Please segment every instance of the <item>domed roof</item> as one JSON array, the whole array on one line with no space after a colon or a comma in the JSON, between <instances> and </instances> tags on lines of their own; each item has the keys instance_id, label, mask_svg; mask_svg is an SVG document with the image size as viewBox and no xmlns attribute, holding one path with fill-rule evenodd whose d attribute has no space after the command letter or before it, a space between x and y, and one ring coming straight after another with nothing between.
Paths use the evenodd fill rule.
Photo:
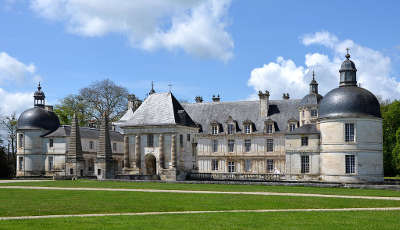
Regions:
<instances>
[{"instance_id":1,"label":"domed roof","mask_svg":"<svg viewBox=\"0 0 400 230\"><path fill-rule=\"evenodd\" d=\"M346 57L346 61L345 59L341 65L340 71L338 72L349 71L357 71L356 67L354 63L354 62L349 59L350 58L350 54L347 53L345 57Z\"/></svg>"},{"instance_id":2,"label":"domed roof","mask_svg":"<svg viewBox=\"0 0 400 230\"><path fill-rule=\"evenodd\" d=\"M51 111L49 111L39 107L34 107L23 112L19 117L17 125L18 129L44 129L49 131L53 131L57 129L60 125L59 119L55 113Z\"/></svg>"},{"instance_id":3,"label":"domed roof","mask_svg":"<svg viewBox=\"0 0 400 230\"><path fill-rule=\"evenodd\" d=\"M369 116L381 118L380 105L376 97L369 91L365 89L355 86L348 86L346 87L340 87L332 90L325 95L320 104L319 111L319 117L322 118L348 117L352 117Z\"/></svg>"}]
</instances>

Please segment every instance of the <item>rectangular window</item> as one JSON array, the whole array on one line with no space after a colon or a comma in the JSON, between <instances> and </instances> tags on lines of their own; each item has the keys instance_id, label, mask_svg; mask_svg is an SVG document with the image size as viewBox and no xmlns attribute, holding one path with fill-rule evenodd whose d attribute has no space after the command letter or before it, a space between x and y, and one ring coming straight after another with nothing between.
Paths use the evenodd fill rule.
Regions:
<instances>
[{"instance_id":1,"label":"rectangular window","mask_svg":"<svg viewBox=\"0 0 400 230\"><path fill-rule=\"evenodd\" d=\"M213 152L218 152L218 140L213 140Z\"/></svg>"},{"instance_id":2,"label":"rectangular window","mask_svg":"<svg viewBox=\"0 0 400 230\"><path fill-rule=\"evenodd\" d=\"M311 116L313 117L317 117L318 113L317 110L311 110Z\"/></svg>"},{"instance_id":3,"label":"rectangular window","mask_svg":"<svg viewBox=\"0 0 400 230\"><path fill-rule=\"evenodd\" d=\"M217 125L213 125L212 128L212 134L214 135L218 134L218 126Z\"/></svg>"},{"instance_id":4,"label":"rectangular window","mask_svg":"<svg viewBox=\"0 0 400 230\"><path fill-rule=\"evenodd\" d=\"M70 175L73 175L74 173L74 172L73 168L70 168Z\"/></svg>"},{"instance_id":5,"label":"rectangular window","mask_svg":"<svg viewBox=\"0 0 400 230\"><path fill-rule=\"evenodd\" d=\"M213 159L212 162L212 170L214 171L218 171L218 165L219 161L215 159Z\"/></svg>"},{"instance_id":6,"label":"rectangular window","mask_svg":"<svg viewBox=\"0 0 400 230\"><path fill-rule=\"evenodd\" d=\"M273 152L273 139L267 139L267 152Z\"/></svg>"},{"instance_id":7,"label":"rectangular window","mask_svg":"<svg viewBox=\"0 0 400 230\"><path fill-rule=\"evenodd\" d=\"M233 140L228 140L228 150L229 152L233 152L234 151L234 147L235 141Z\"/></svg>"},{"instance_id":8,"label":"rectangular window","mask_svg":"<svg viewBox=\"0 0 400 230\"><path fill-rule=\"evenodd\" d=\"M267 124L267 128L266 132L268 133L272 133L273 131L273 124Z\"/></svg>"},{"instance_id":9,"label":"rectangular window","mask_svg":"<svg viewBox=\"0 0 400 230\"><path fill-rule=\"evenodd\" d=\"M18 162L18 166L19 170L23 170L23 157L19 157L18 160L19 158Z\"/></svg>"},{"instance_id":10,"label":"rectangular window","mask_svg":"<svg viewBox=\"0 0 400 230\"><path fill-rule=\"evenodd\" d=\"M252 125L249 124L245 125L245 132L246 134L250 134L251 132L251 126Z\"/></svg>"},{"instance_id":11,"label":"rectangular window","mask_svg":"<svg viewBox=\"0 0 400 230\"><path fill-rule=\"evenodd\" d=\"M354 174L355 172L355 156L353 155L346 155L345 158L345 166L346 174Z\"/></svg>"},{"instance_id":12,"label":"rectangular window","mask_svg":"<svg viewBox=\"0 0 400 230\"><path fill-rule=\"evenodd\" d=\"M190 134L187 134L187 141L190 142L191 141L191 137Z\"/></svg>"},{"instance_id":13,"label":"rectangular window","mask_svg":"<svg viewBox=\"0 0 400 230\"><path fill-rule=\"evenodd\" d=\"M94 146L93 141L89 141L89 148L92 149L93 149Z\"/></svg>"},{"instance_id":14,"label":"rectangular window","mask_svg":"<svg viewBox=\"0 0 400 230\"><path fill-rule=\"evenodd\" d=\"M152 134L148 134L147 137L147 147L154 147L154 135Z\"/></svg>"},{"instance_id":15,"label":"rectangular window","mask_svg":"<svg viewBox=\"0 0 400 230\"><path fill-rule=\"evenodd\" d=\"M274 160L270 159L268 159L267 162L267 171L268 173L272 173L274 170Z\"/></svg>"},{"instance_id":16,"label":"rectangular window","mask_svg":"<svg viewBox=\"0 0 400 230\"><path fill-rule=\"evenodd\" d=\"M251 160L247 159L245 161L245 170L246 172L250 172L252 167L251 164Z\"/></svg>"},{"instance_id":17,"label":"rectangular window","mask_svg":"<svg viewBox=\"0 0 400 230\"><path fill-rule=\"evenodd\" d=\"M289 130L290 132L294 131L294 130L296 127L297 126L293 123L292 122L289 126Z\"/></svg>"},{"instance_id":18,"label":"rectangular window","mask_svg":"<svg viewBox=\"0 0 400 230\"><path fill-rule=\"evenodd\" d=\"M54 163L54 159L53 156L49 156L48 159L48 167L49 171L53 170Z\"/></svg>"},{"instance_id":19,"label":"rectangular window","mask_svg":"<svg viewBox=\"0 0 400 230\"><path fill-rule=\"evenodd\" d=\"M113 143L113 151L117 151L117 143Z\"/></svg>"},{"instance_id":20,"label":"rectangular window","mask_svg":"<svg viewBox=\"0 0 400 230\"><path fill-rule=\"evenodd\" d=\"M179 137L180 137L180 147L183 148L183 143L184 145L183 140L183 136L181 133Z\"/></svg>"},{"instance_id":21,"label":"rectangular window","mask_svg":"<svg viewBox=\"0 0 400 230\"><path fill-rule=\"evenodd\" d=\"M228 124L227 128L228 132L228 134L233 134L234 132L234 125L232 124Z\"/></svg>"},{"instance_id":22,"label":"rectangular window","mask_svg":"<svg viewBox=\"0 0 400 230\"><path fill-rule=\"evenodd\" d=\"M23 134L19 134L18 137L18 147L21 148L23 147Z\"/></svg>"},{"instance_id":23,"label":"rectangular window","mask_svg":"<svg viewBox=\"0 0 400 230\"><path fill-rule=\"evenodd\" d=\"M308 137L301 137L301 146L308 146Z\"/></svg>"},{"instance_id":24,"label":"rectangular window","mask_svg":"<svg viewBox=\"0 0 400 230\"><path fill-rule=\"evenodd\" d=\"M97 171L97 175L99 175L100 177L101 173L101 169L98 169Z\"/></svg>"},{"instance_id":25,"label":"rectangular window","mask_svg":"<svg viewBox=\"0 0 400 230\"><path fill-rule=\"evenodd\" d=\"M49 146L50 148L54 146L54 140L53 139L49 139Z\"/></svg>"},{"instance_id":26,"label":"rectangular window","mask_svg":"<svg viewBox=\"0 0 400 230\"><path fill-rule=\"evenodd\" d=\"M250 152L251 150L251 140L247 139L249 140L245 140L245 152Z\"/></svg>"},{"instance_id":27,"label":"rectangular window","mask_svg":"<svg viewBox=\"0 0 400 230\"><path fill-rule=\"evenodd\" d=\"M94 160L93 159L89 159L88 162L88 171L93 171L94 169Z\"/></svg>"},{"instance_id":28,"label":"rectangular window","mask_svg":"<svg viewBox=\"0 0 400 230\"><path fill-rule=\"evenodd\" d=\"M352 142L356 141L354 139L354 124L352 123L346 123L345 126L345 141L348 142Z\"/></svg>"},{"instance_id":29,"label":"rectangular window","mask_svg":"<svg viewBox=\"0 0 400 230\"><path fill-rule=\"evenodd\" d=\"M235 172L235 162L228 162L228 172Z\"/></svg>"},{"instance_id":30,"label":"rectangular window","mask_svg":"<svg viewBox=\"0 0 400 230\"><path fill-rule=\"evenodd\" d=\"M301 156L301 173L309 173L309 156Z\"/></svg>"}]
</instances>

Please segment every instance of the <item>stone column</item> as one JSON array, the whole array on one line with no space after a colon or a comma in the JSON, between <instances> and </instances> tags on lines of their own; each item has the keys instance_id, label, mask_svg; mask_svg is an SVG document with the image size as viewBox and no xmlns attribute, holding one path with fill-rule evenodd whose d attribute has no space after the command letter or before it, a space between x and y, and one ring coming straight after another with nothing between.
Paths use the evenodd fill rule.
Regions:
<instances>
[{"instance_id":1,"label":"stone column","mask_svg":"<svg viewBox=\"0 0 400 230\"><path fill-rule=\"evenodd\" d=\"M128 168L130 167L129 156L129 136L125 134L124 137L124 168Z\"/></svg>"},{"instance_id":2,"label":"stone column","mask_svg":"<svg viewBox=\"0 0 400 230\"><path fill-rule=\"evenodd\" d=\"M177 156L176 149L176 136L174 133L171 137L171 166L172 168L176 168L176 159L177 161L176 156Z\"/></svg>"},{"instance_id":3,"label":"stone column","mask_svg":"<svg viewBox=\"0 0 400 230\"><path fill-rule=\"evenodd\" d=\"M140 149L141 151L140 141L141 143L140 138L141 140L140 135L136 135L135 140L135 154L136 162L136 166L139 170L141 167L141 154Z\"/></svg>"},{"instance_id":4,"label":"stone column","mask_svg":"<svg viewBox=\"0 0 400 230\"><path fill-rule=\"evenodd\" d=\"M163 134L160 134L159 137L159 164L161 169L164 169L165 156L164 155L164 139Z\"/></svg>"}]
</instances>

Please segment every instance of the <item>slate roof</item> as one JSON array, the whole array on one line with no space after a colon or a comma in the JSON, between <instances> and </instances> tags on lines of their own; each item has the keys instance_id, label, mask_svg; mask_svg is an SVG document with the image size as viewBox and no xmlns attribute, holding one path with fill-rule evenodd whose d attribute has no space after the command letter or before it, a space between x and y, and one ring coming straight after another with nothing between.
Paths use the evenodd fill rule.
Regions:
<instances>
[{"instance_id":1,"label":"slate roof","mask_svg":"<svg viewBox=\"0 0 400 230\"><path fill-rule=\"evenodd\" d=\"M304 97L303 98L300 103L300 106L315 105L319 104L323 97L321 96L323 95L312 93L309 94Z\"/></svg>"},{"instance_id":2,"label":"slate roof","mask_svg":"<svg viewBox=\"0 0 400 230\"><path fill-rule=\"evenodd\" d=\"M197 127L195 123L192 119L186 112L182 106L173 95L173 94L169 92L167 93L154 93L148 96L139 108L133 113L129 111L117 122L113 123L121 127L128 126L134 126L157 125L181 125L193 127Z\"/></svg>"},{"instance_id":3,"label":"slate roof","mask_svg":"<svg viewBox=\"0 0 400 230\"><path fill-rule=\"evenodd\" d=\"M239 132L243 130L243 122L249 120L253 122L255 128L254 133L262 133L264 130L264 121L270 118L275 122L275 130L278 132L286 132L287 128L287 123L290 118L294 118L299 120L299 116L298 107L300 103L300 100L294 99L288 100L269 100L269 107L268 118L262 117L260 115L260 108L259 101L218 102L181 104L182 105L191 118L200 125L204 133L211 133L211 128L210 126L211 122L216 121L224 126L230 115L233 120L237 121L239 128Z\"/></svg>"},{"instance_id":4,"label":"slate roof","mask_svg":"<svg viewBox=\"0 0 400 230\"><path fill-rule=\"evenodd\" d=\"M99 138L100 130L95 128L84 127L80 127L80 134L81 138L93 139L97 139ZM53 132L42 137L52 138L50 137L70 137L71 127L66 125L63 125ZM116 141L121 142L123 141L123 136L121 133L114 131L110 130L110 137L112 141Z\"/></svg>"},{"instance_id":5,"label":"slate roof","mask_svg":"<svg viewBox=\"0 0 400 230\"><path fill-rule=\"evenodd\" d=\"M318 131L315 124L306 124L301 127L297 128L290 132L287 132L288 135L305 134L318 134L320 133L319 129Z\"/></svg>"}]
</instances>

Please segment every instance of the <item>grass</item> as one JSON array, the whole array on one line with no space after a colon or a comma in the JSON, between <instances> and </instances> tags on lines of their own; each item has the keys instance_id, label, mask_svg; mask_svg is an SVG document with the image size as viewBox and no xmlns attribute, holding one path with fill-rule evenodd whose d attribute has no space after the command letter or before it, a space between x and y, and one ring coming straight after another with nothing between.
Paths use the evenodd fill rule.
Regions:
<instances>
[{"instance_id":1,"label":"grass","mask_svg":"<svg viewBox=\"0 0 400 230\"><path fill-rule=\"evenodd\" d=\"M365 211L358 211L356 212L308 212L262 213L234 213L200 214L169 215L147 216L124 216L102 217L83 217L28 220L20 220L0 221L0 229L4 229L11 230L15 229L22 230L39 229L43 230L52 229L62 230L79 229L95 230L104 229L113 229L117 230L130 229L140 230L163 229L168 230L185 229L189 230L206 229L212 229L216 230L227 229L272 229L276 230L297 229L322 229L326 230L333 229L337 230L344 229L361 229L365 230L374 229L399 229L400 211L381 211L377 212Z\"/></svg>"},{"instance_id":2,"label":"grass","mask_svg":"<svg viewBox=\"0 0 400 230\"><path fill-rule=\"evenodd\" d=\"M1 186L15 186L19 185L28 186L68 187L114 188L160 189L173 190L197 190L220 191L236 191L241 192L245 191L252 192L269 192L292 193L330 194L339 195L378 196L387 196L400 197L400 191L388 190L368 189L346 188L323 188L299 186L281 186L275 185L271 186L267 185L235 185L213 184L190 184L170 183L148 182L130 182L108 181L84 180L70 181L72 180L61 180L59 181L27 182L5 183L0 185Z\"/></svg>"},{"instance_id":3,"label":"grass","mask_svg":"<svg viewBox=\"0 0 400 230\"><path fill-rule=\"evenodd\" d=\"M246 210L253 209L284 209L291 208L295 209L314 208L343 208L366 207L400 207L400 201L333 198L279 196L243 195L219 194L189 194L167 193L129 192L105 191L72 191L9 189L0 189L0 216L19 216L42 215L69 214L106 213L131 212L174 211L201 210L227 210L242 209Z\"/></svg>"}]
</instances>

